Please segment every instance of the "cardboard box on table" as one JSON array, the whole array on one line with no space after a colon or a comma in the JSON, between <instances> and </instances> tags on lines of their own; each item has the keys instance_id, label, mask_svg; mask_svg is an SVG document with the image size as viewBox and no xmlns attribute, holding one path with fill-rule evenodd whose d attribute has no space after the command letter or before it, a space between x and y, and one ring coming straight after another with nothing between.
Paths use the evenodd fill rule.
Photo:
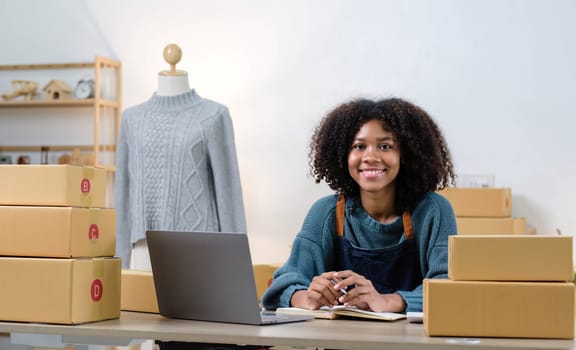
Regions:
<instances>
[{"instance_id":1,"label":"cardboard box on table","mask_svg":"<svg viewBox=\"0 0 576 350\"><path fill-rule=\"evenodd\" d=\"M571 282L500 282L478 281L454 281L446 279L425 279L424 284L424 332L429 336L497 337L542 338L574 338L575 328L575 285Z\"/></svg>"},{"instance_id":2,"label":"cardboard box on table","mask_svg":"<svg viewBox=\"0 0 576 350\"><path fill-rule=\"evenodd\" d=\"M155 313L159 313L157 298L152 271L148 271L128 269L124 269L121 273L122 277L121 298L121 310ZM274 272L280 265L256 264L252 266L259 300L264 292L269 286L272 280Z\"/></svg>"},{"instance_id":3,"label":"cardboard box on table","mask_svg":"<svg viewBox=\"0 0 576 350\"><path fill-rule=\"evenodd\" d=\"M262 297L262 296L267 289L270 285L272 281L274 272L280 267L280 265L268 264L253 264L253 270L257 292L259 301Z\"/></svg>"},{"instance_id":4,"label":"cardboard box on table","mask_svg":"<svg viewBox=\"0 0 576 350\"><path fill-rule=\"evenodd\" d=\"M511 188L457 188L451 187L437 192L447 198L451 204L457 217L511 217L512 197Z\"/></svg>"},{"instance_id":5,"label":"cardboard box on table","mask_svg":"<svg viewBox=\"0 0 576 350\"><path fill-rule=\"evenodd\" d=\"M0 256L60 257L65 258L114 256L116 240L116 214L115 209L107 208L47 207L33 206L0 206Z\"/></svg>"},{"instance_id":6,"label":"cardboard box on table","mask_svg":"<svg viewBox=\"0 0 576 350\"><path fill-rule=\"evenodd\" d=\"M457 231L459 235L480 235L503 234L514 234L523 235L527 233L526 218L492 218L484 217L480 218L472 217L456 217L457 227Z\"/></svg>"},{"instance_id":7,"label":"cardboard box on table","mask_svg":"<svg viewBox=\"0 0 576 350\"><path fill-rule=\"evenodd\" d=\"M105 207L106 185L106 170L101 168L65 165L0 165L0 205L55 206L90 207L96 207L101 208Z\"/></svg>"},{"instance_id":8,"label":"cardboard box on table","mask_svg":"<svg viewBox=\"0 0 576 350\"><path fill-rule=\"evenodd\" d=\"M120 259L116 258L55 259L51 258L26 258L0 257L0 276L2 276L2 286L0 290L0 320L5 321L52 323L59 324L76 324L109 319L118 318L120 314L120 300L121 266Z\"/></svg>"},{"instance_id":9,"label":"cardboard box on table","mask_svg":"<svg viewBox=\"0 0 576 350\"><path fill-rule=\"evenodd\" d=\"M155 313L159 313L157 298L152 271L125 269L121 271L122 276L121 297L121 310L132 311Z\"/></svg>"},{"instance_id":10,"label":"cardboard box on table","mask_svg":"<svg viewBox=\"0 0 576 350\"><path fill-rule=\"evenodd\" d=\"M492 235L455 235L449 237L448 246L448 277L453 280L502 281L572 281L573 275L572 236Z\"/></svg>"}]
</instances>

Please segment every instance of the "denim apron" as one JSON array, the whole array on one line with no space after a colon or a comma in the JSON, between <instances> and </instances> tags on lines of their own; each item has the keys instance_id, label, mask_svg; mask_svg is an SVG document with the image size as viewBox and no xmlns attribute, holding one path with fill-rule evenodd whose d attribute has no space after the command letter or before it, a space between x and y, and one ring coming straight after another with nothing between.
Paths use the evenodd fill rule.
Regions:
<instances>
[{"instance_id":1,"label":"denim apron","mask_svg":"<svg viewBox=\"0 0 576 350\"><path fill-rule=\"evenodd\" d=\"M366 249L354 246L344 235L345 200L344 196L339 196L336 208L336 228L335 257L335 271L351 270L363 276L371 281L377 291L382 294L394 293L398 291L411 291L423 282L416 242L414 238L411 219L409 212L405 211L402 216L404 231L404 239L394 246L378 249Z\"/></svg>"}]
</instances>

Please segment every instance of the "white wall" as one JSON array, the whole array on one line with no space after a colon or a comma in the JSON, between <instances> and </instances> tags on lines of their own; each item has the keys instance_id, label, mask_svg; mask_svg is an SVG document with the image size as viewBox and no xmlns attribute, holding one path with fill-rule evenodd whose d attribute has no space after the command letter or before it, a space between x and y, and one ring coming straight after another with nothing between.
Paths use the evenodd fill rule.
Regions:
<instances>
[{"instance_id":1,"label":"white wall","mask_svg":"<svg viewBox=\"0 0 576 350\"><path fill-rule=\"evenodd\" d=\"M576 232L575 205L576 142L574 138L576 89L576 2L569 0L437 0L383 1L375 0L217 1L55 0L49 2L29 0L0 0L0 64L91 60L95 54L116 58L123 62L123 102L124 108L146 100L156 88L157 72L168 68L162 57L163 46L174 41L183 49L183 58L178 68L188 71L191 85L203 96L228 105L233 117L254 262L282 262L309 206L318 197L330 192L325 184L316 185L308 175L307 158L308 144L313 128L325 112L344 100L358 96L374 97L399 96L411 100L429 111L443 128L460 174L494 174L497 186L513 188L513 216L523 216L540 234L552 234L557 227L569 235Z\"/></svg>"}]
</instances>

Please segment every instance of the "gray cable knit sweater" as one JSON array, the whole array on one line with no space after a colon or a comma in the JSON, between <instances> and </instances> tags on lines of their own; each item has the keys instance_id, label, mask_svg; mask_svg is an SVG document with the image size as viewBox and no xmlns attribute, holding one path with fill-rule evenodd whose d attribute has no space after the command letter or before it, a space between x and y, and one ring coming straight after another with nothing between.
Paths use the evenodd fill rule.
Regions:
<instances>
[{"instance_id":1,"label":"gray cable knit sweater","mask_svg":"<svg viewBox=\"0 0 576 350\"><path fill-rule=\"evenodd\" d=\"M117 152L114 198L114 203L117 213L117 254L122 260L122 268L129 268L132 245L145 237L145 230L207 231L246 232L246 222L234 138L233 126L227 107L201 97L192 91L174 96L159 96L155 94L147 101L127 109L123 112Z\"/></svg>"}]
</instances>

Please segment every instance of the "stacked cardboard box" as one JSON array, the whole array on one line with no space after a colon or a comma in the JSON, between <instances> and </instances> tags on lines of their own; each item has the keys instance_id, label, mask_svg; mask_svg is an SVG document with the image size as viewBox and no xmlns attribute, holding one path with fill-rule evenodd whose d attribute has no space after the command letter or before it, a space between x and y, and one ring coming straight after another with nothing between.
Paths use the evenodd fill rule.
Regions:
<instances>
[{"instance_id":1,"label":"stacked cardboard box","mask_svg":"<svg viewBox=\"0 0 576 350\"><path fill-rule=\"evenodd\" d=\"M433 336L502 337L545 338L574 338L575 326L575 287L573 282L572 245L572 236L467 235L449 237L448 279L429 279L424 281L424 324L426 335Z\"/></svg>"},{"instance_id":2,"label":"stacked cardboard box","mask_svg":"<svg viewBox=\"0 0 576 350\"><path fill-rule=\"evenodd\" d=\"M258 299L261 300L263 294L268 288L272 282L274 273L282 264L255 264L253 267L254 276L258 295Z\"/></svg>"},{"instance_id":3,"label":"stacked cardboard box","mask_svg":"<svg viewBox=\"0 0 576 350\"><path fill-rule=\"evenodd\" d=\"M0 292L0 320L11 321L75 324L120 317L120 259L114 258L116 237L115 226L115 210L105 207L106 174L104 169L65 165L0 165L0 274L2 281Z\"/></svg>"},{"instance_id":4,"label":"stacked cardboard box","mask_svg":"<svg viewBox=\"0 0 576 350\"><path fill-rule=\"evenodd\" d=\"M526 219L521 217L517 218L511 216L512 210L512 197L510 188L447 188L438 192L449 200L455 212L457 222L458 234L465 235L471 234L475 235L484 234L526 234Z\"/></svg>"},{"instance_id":5,"label":"stacked cardboard box","mask_svg":"<svg viewBox=\"0 0 576 350\"><path fill-rule=\"evenodd\" d=\"M121 310L155 313L159 313L157 298L154 284L153 275L151 271L128 269L122 270ZM280 266L278 265L260 264L256 264L252 266L259 300L272 281L274 271Z\"/></svg>"},{"instance_id":6,"label":"stacked cardboard box","mask_svg":"<svg viewBox=\"0 0 576 350\"><path fill-rule=\"evenodd\" d=\"M121 282L121 310L155 313L159 313L157 298L152 271L129 269L125 269L121 271L122 284Z\"/></svg>"}]
</instances>

